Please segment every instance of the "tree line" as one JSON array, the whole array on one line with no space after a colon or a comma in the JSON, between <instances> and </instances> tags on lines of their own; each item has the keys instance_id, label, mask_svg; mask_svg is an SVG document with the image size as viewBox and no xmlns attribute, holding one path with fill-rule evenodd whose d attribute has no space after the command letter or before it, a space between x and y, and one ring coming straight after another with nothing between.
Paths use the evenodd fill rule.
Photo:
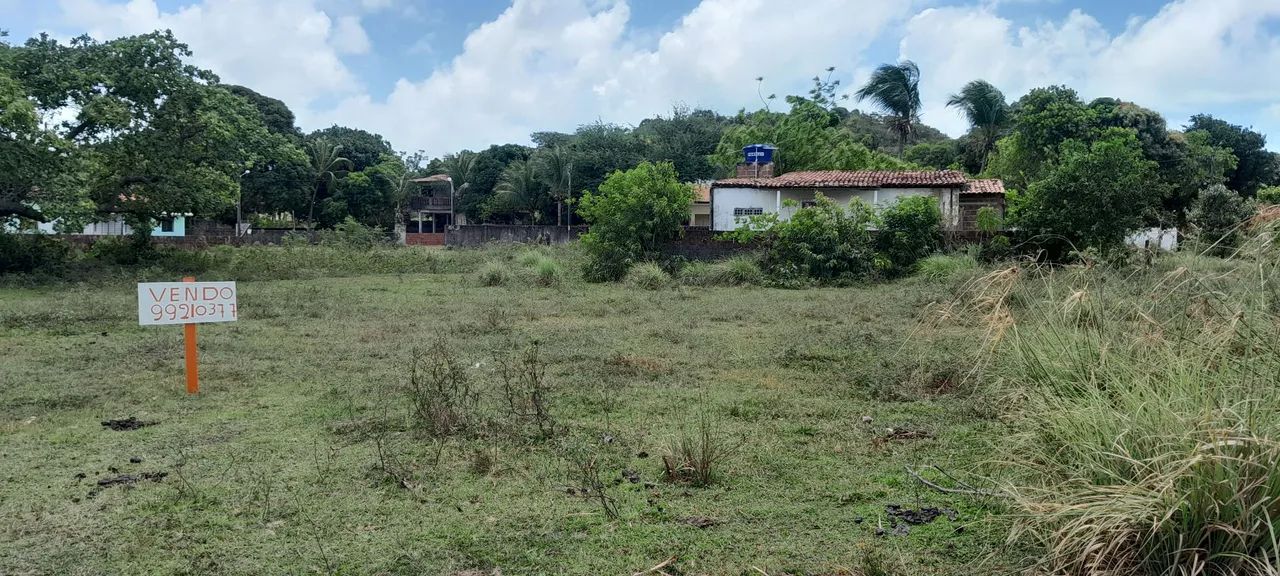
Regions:
<instances>
[{"instance_id":1,"label":"tree line","mask_svg":"<svg viewBox=\"0 0 1280 576\"><path fill-rule=\"evenodd\" d=\"M59 222L70 229L108 214L120 214L137 228L165 214L190 213L200 218L235 222L236 206L260 225L332 227L349 219L390 230L415 187L413 177L448 173L455 185L457 210L471 222L542 224L578 223L582 193L597 190L610 174L648 162L670 162L683 182L730 175L746 143L778 145L776 172L823 169L953 169L1003 179L1012 192L1012 211L1026 227L1062 231L1064 222L1080 222L1080 233L1093 218L1111 218L1117 226L1183 225L1201 190L1220 184L1247 199L1280 180L1280 160L1265 148L1264 135L1209 115L1196 115L1182 130L1170 129L1160 114L1135 104L1105 97L1084 103L1069 87L1039 87L1011 103L997 87L978 79L960 88L947 104L969 120L970 131L954 139L920 121L920 69L910 61L882 65L853 94L843 94L829 67L806 94L785 96L786 112L771 109L776 96L761 94L761 108L729 115L681 106L632 126L597 121L568 132L535 132L529 144L496 144L480 150L462 150L429 160L420 153L398 152L383 136L341 125L303 134L285 103L245 87L223 84L212 72L187 64L191 51L168 31L98 42L84 35L65 44L43 34L17 46L0 42L0 217ZM868 111L849 108L850 100L871 107Z\"/></svg>"}]
</instances>

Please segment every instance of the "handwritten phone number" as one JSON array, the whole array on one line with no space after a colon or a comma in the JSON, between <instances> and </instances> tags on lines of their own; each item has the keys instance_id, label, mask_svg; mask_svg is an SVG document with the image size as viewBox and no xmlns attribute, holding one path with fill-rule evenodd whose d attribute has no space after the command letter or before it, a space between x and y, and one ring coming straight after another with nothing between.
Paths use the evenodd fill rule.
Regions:
<instances>
[{"instance_id":1,"label":"handwritten phone number","mask_svg":"<svg viewBox=\"0 0 1280 576\"><path fill-rule=\"evenodd\" d=\"M226 317L229 309L231 319L236 318L237 310L235 304L212 303L208 304L188 304L184 303L163 305L157 304L151 306L152 321L169 320L193 320L211 316L219 318Z\"/></svg>"}]
</instances>

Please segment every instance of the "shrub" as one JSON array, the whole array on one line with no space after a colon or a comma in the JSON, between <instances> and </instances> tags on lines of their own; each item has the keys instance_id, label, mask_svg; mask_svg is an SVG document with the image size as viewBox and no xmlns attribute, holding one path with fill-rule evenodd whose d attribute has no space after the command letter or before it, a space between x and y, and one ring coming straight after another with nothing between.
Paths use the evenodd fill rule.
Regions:
<instances>
[{"instance_id":1,"label":"shrub","mask_svg":"<svg viewBox=\"0 0 1280 576\"><path fill-rule=\"evenodd\" d=\"M1210 252L1221 255L1228 254L1239 245L1242 230L1254 211L1254 207L1240 195L1219 184L1203 190L1192 206L1189 216L1189 222L1195 226L1200 241L1208 246L1213 246Z\"/></svg>"},{"instance_id":2,"label":"shrub","mask_svg":"<svg viewBox=\"0 0 1280 576\"><path fill-rule=\"evenodd\" d=\"M917 268L920 275L933 280L951 280L961 274L976 270L978 266L976 259L968 254L935 254L920 261Z\"/></svg>"},{"instance_id":3,"label":"shrub","mask_svg":"<svg viewBox=\"0 0 1280 576\"><path fill-rule=\"evenodd\" d=\"M511 274L506 264L498 261L490 261L482 266L476 275L479 285L489 287L506 285L511 279Z\"/></svg>"},{"instance_id":4,"label":"shrub","mask_svg":"<svg viewBox=\"0 0 1280 576\"><path fill-rule=\"evenodd\" d=\"M1149 192L1157 164L1146 159L1136 136L1130 131L1112 128L1090 146L1071 140L1064 143L1061 160L1046 177L1031 184L1011 207L1016 207L1012 222L1039 239L1053 258L1061 258L1073 246L1077 249L1094 248L1106 252L1122 248L1127 233L1142 226L1144 216L1158 203L1158 196Z\"/></svg>"},{"instance_id":5,"label":"shrub","mask_svg":"<svg viewBox=\"0 0 1280 576\"><path fill-rule=\"evenodd\" d=\"M1257 196L1258 203L1267 204L1280 204L1280 186L1270 186L1259 189Z\"/></svg>"},{"instance_id":6,"label":"shrub","mask_svg":"<svg viewBox=\"0 0 1280 576\"><path fill-rule=\"evenodd\" d=\"M671 278L659 265L652 263L643 263L632 267L628 272L626 278L626 283L634 287L649 290L658 290L666 287L671 283Z\"/></svg>"},{"instance_id":7,"label":"shrub","mask_svg":"<svg viewBox=\"0 0 1280 576\"><path fill-rule=\"evenodd\" d=\"M426 433L434 437L443 437L463 432L475 422L479 400L479 392L473 389L463 364L457 360L447 342L442 338L438 338L429 350L414 349L411 359L411 370L406 390L412 415L416 424Z\"/></svg>"},{"instance_id":8,"label":"shrub","mask_svg":"<svg viewBox=\"0 0 1280 576\"><path fill-rule=\"evenodd\" d=\"M322 230L316 234L321 244L360 249L370 249L380 244L386 243L387 238L383 229L379 227L370 227L363 224L348 215L343 221L339 223L331 230Z\"/></svg>"},{"instance_id":9,"label":"shrub","mask_svg":"<svg viewBox=\"0 0 1280 576\"><path fill-rule=\"evenodd\" d=\"M41 234L13 234L0 232L0 274L9 273L54 272L72 259L72 251L69 243Z\"/></svg>"},{"instance_id":10,"label":"shrub","mask_svg":"<svg viewBox=\"0 0 1280 576\"><path fill-rule=\"evenodd\" d=\"M872 238L869 228L873 220L873 213L865 204L854 200L848 210L818 193L815 205L799 209L789 220L775 222L763 234L766 240L766 249L762 262L763 267L769 274L787 282L799 279L813 279L822 282L854 280L866 277L872 271Z\"/></svg>"},{"instance_id":11,"label":"shrub","mask_svg":"<svg viewBox=\"0 0 1280 576\"><path fill-rule=\"evenodd\" d=\"M877 245L880 253L889 264L889 269L884 271L890 276L902 276L910 273L918 260L937 250L941 242L941 212L935 198L928 196L911 196L900 198L880 214L880 229L877 238Z\"/></svg>"},{"instance_id":12,"label":"shrub","mask_svg":"<svg viewBox=\"0 0 1280 576\"><path fill-rule=\"evenodd\" d=\"M1013 249L1010 238L1004 235L996 235L986 242L982 244L979 255L981 259L988 262L997 261L1009 258L1013 253Z\"/></svg>"},{"instance_id":13,"label":"shrub","mask_svg":"<svg viewBox=\"0 0 1280 576\"><path fill-rule=\"evenodd\" d=\"M588 191L581 199L579 212L591 225L590 231L580 239L590 258L584 269L584 274L589 281L617 280L624 277L633 263L656 257L662 245L679 236L682 231L681 225L688 220L693 194L690 186L680 183L673 165L668 162L654 164L645 161L633 169L612 173L596 192Z\"/></svg>"}]
</instances>

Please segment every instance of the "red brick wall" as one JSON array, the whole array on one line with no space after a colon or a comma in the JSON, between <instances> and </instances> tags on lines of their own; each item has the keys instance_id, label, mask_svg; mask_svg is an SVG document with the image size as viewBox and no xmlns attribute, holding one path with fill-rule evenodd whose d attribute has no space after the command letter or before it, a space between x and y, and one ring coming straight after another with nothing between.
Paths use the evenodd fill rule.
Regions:
<instances>
[{"instance_id":1,"label":"red brick wall","mask_svg":"<svg viewBox=\"0 0 1280 576\"><path fill-rule=\"evenodd\" d=\"M736 166L736 177L741 178L772 178L774 175L774 166L772 163L764 164L751 164L743 163Z\"/></svg>"},{"instance_id":2,"label":"red brick wall","mask_svg":"<svg viewBox=\"0 0 1280 576\"><path fill-rule=\"evenodd\" d=\"M406 233L406 245L417 246L443 246L445 243L445 233Z\"/></svg>"}]
</instances>

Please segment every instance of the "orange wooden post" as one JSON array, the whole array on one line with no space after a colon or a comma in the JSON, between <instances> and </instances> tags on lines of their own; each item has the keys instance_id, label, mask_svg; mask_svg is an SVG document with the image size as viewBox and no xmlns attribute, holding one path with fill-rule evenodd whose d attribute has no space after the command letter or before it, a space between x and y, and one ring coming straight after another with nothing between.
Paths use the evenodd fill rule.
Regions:
<instances>
[{"instance_id":1,"label":"orange wooden post","mask_svg":"<svg viewBox=\"0 0 1280 576\"><path fill-rule=\"evenodd\" d=\"M194 323L185 323L184 328L185 360L186 376L186 389L189 394L195 394L199 392L198 373L197 330L197 325ZM183 282L195 282L195 277L188 276L183 278Z\"/></svg>"}]
</instances>

